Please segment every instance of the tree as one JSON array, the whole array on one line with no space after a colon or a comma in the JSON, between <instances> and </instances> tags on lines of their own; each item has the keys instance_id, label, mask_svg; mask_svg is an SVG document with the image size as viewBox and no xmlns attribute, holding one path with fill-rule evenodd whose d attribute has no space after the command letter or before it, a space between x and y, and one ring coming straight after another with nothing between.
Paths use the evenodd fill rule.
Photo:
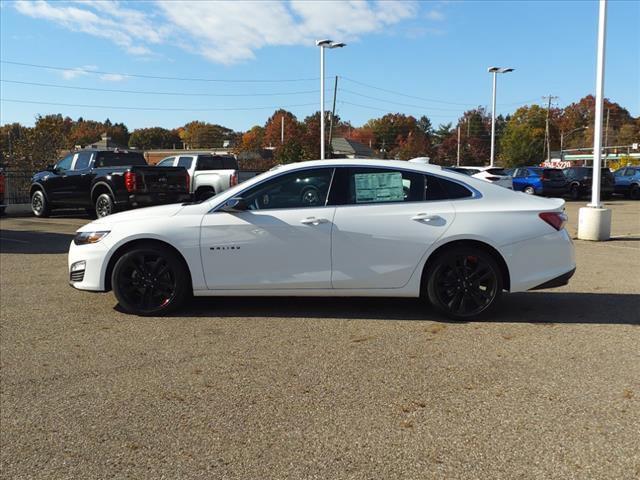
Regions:
<instances>
[{"instance_id":1,"label":"tree","mask_svg":"<svg viewBox=\"0 0 640 480\"><path fill-rule=\"evenodd\" d=\"M526 165L538 164L542 160L542 156L545 134L546 119L547 113L545 109L537 105L519 107L508 121L502 137L500 141L500 159L503 165L512 167Z\"/></svg>"},{"instance_id":2,"label":"tree","mask_svg":"<svg viewBox=\"0 0 640 480\"><path fill-rule=\"evenodd\" d=\"M211 124L200 121L192 121L177 130L180 137L186 144L190 148L197 149L222 147L224 140L229 140L234 138L234 133L231 129L215 124Z\"/></svg>"},{"instance_id":3,"label":"tree","mask_svg":"<svg viewBox=\"0 0 640 480\"><path fill-rule=\"evenodd\" d=\"M177 146L181 146L181 140L176 130L170 130L159 127L153 127L151 128L143 128L134 130L130 136L129 141L129 146L142 150L175 148Z\"/></svg>"}]
</instances>

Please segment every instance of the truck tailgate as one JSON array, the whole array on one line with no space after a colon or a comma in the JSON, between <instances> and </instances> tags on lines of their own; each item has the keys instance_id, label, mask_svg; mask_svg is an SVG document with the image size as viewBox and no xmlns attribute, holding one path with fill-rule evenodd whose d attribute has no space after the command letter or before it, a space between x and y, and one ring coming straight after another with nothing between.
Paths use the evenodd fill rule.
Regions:
<instances>
[{"instance_id":1,"label":"truck tailgate","mask_svg":"<svg viewBox=\"0 0 640 480\"><path fill-rule=\"evenodd\" d=\"M148 167L138 166L131 169L141 181L139 182L138 191L150 193L172 192L189 193L189 176L187 170L182 167L164 167L150 166Z\"/></svg>"}]
</instances>

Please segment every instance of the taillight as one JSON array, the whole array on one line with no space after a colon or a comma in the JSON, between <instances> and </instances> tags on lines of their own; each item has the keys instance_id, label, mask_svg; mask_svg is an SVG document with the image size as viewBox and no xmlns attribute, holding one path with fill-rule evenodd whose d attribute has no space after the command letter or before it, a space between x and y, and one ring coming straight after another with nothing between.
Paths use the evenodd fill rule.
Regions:
<instances>
[{"instance_id":1,"label":"taillight","mask_svg":"<svg viewBox=\"0 0 640 480\"><path fill-rule=\"evenodd\" d=\"M230 187L232 187L238 184L238 175L236 171L230 178Z\"/></svg>"},{"instance_id":2,"label":"taillight","mask_svg":"<svg viewBox=\"0 0 640 480\"><path fill-rule=\"evenodd\" d=\"M567 221L567 215L562 212L539 212L539 217L554 228L559 231L564 227Z\"/></svg>"},{"instance_id":3,"label":"taillight","mask_svg":"<svg viewBox=\"0 0 640 480\"><path fill-rule=\"evenodd\" d=\"M4 189L5 185L4 186L5 180L4 175L2 174L0 174L0 194L2 194L4 193Z\"/></svg>"},{"instance_id":4,"label":"taillight","mask_svg":"<svg viewBox=\"0 0 640 480\"><path fill-rule=\"evenodd\" d=\"M190 177L188 171L185 171L184 174L185 174L185 178L186 190L188 193L190 190Z\"/></svg>"},{"instance_id":5,"label":"taillight","mask_svg":"<svg viewBox=\"0 0 640 480\"><path fill-rule=\"evenodd\" d=\"M133 172L127 171L129 172L125 172L124 177L125 187L127 191L131 193L136 191L137 189L137 177L135 173Z\"/></svg>"}]
</instances>

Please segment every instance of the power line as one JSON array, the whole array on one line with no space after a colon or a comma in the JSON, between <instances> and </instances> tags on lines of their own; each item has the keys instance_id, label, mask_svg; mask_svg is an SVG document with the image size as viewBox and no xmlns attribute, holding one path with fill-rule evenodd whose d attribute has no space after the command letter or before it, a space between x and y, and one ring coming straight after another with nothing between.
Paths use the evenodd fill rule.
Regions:
<instances>
[{"instance_id":1,"label":"power line","mask_svg":"<svg viewBox=\"0 0 640 480\"><path fill-rule=\"evenodd\" d=\"M392 110L388 109L353 103L348 101L342 100L338 100L338 103L345 105L355 106L357 107L380 111L386 112L391 114ZM436 118L450 118L450 116L448 115L432 115L429 117Z\"/></svg>"},{"instance_id":2,"label":"power line","mask_svg":"<svg viewBox=\"0 0 640 480\"><path fill-rule=\"evenodd\" d=\"M404 97L409 98L431 102L462 106L478 106L481 104L475 103L465 103L445 101L431 98L417 96L379 87L343 76L340 77L345 80L369 88ZM537 98L511 103L500 103L499 105L509 106L510 105L519 105L537 100Z\"/></svg>"},{"instance_id":3,"label":"power line","mask_svg":"<svg viewBox=\"0 0 640 480\"><path fill-rule=\"evenodd\" d=\"M74 86L55 84L31 82L12 80L0 79L0 82L25 85L34 86L49 87L66 89L118 93L128 93L133 94L156 95L181 96L228 97L241 97L264 96L280 96L291 95L316 94L318 90L313 90L290 92L260 93L236 94L222 94L200 93L176 92L152 91L117 89L113 89L90 87Z\"/></svg>"},{"instance_id":4,"label":"power line","mask_svg":"<svg viewBox=\"0 0 640 480\"><path fill-rule=\"evenodd\" d=\"M270 106L242 107L238 108L234 107L195 108L150 107L134 107L124 106L102 105L78 104L63 103L51 102L35 101L20 99L14 99L0 98L0 102L7 102L23 104L49 105L54 106L78 107L89 108L95 108L125 110L150 111L177 111L196 112L219 111L239 111L262 110L275 110L285 108L306 107L316 105L315 103Z\"/></svg>"},{"instance_id":5,"label":"power line","mask_svg":"<svg viewBox=\"0 0 640 480\"><path fill-rule=\"evenodd\" d=\"M314 81L319 80L319 77L309 78L285 79L220 79L208 78L186 77L175 77L128 73L103 71L91 69L87 69L76 67L64 67L2 60L0 60L0 63L22 66L33 68L47 69L61 71L69 71L84 74L114 75L137 78L200 82L233 83L274 83L297 82Z\"/></svg>"}]
</instances>

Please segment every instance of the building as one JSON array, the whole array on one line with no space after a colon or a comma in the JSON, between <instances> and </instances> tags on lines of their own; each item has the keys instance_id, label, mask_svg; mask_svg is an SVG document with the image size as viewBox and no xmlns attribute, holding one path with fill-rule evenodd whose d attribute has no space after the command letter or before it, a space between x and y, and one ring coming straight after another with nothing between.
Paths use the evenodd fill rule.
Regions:
<instances>
[{"instance_id":1,"label":"building","mask_svg":"<svg viewBox=\"0 0 640 480\"><path fill-rule=\"evenodd\" d=\"M85 146L84 149L98 149L102 150L107 149L126 149L126 148L112 141L111 137L109 137L107 133L103 133L100 140L91 144Z\"/></svg>"},{"instance_id":2,"label":"building","mask_svg":"<svg viewBox=\"0 0 640 480\"><path fill-rule=\"evenodd\" d=\"M375 151L371 148L359 142L349 139L340 137L336 137L331 140L332 154L332 158L377 158Z\"/></svg>"}]
</instances>

